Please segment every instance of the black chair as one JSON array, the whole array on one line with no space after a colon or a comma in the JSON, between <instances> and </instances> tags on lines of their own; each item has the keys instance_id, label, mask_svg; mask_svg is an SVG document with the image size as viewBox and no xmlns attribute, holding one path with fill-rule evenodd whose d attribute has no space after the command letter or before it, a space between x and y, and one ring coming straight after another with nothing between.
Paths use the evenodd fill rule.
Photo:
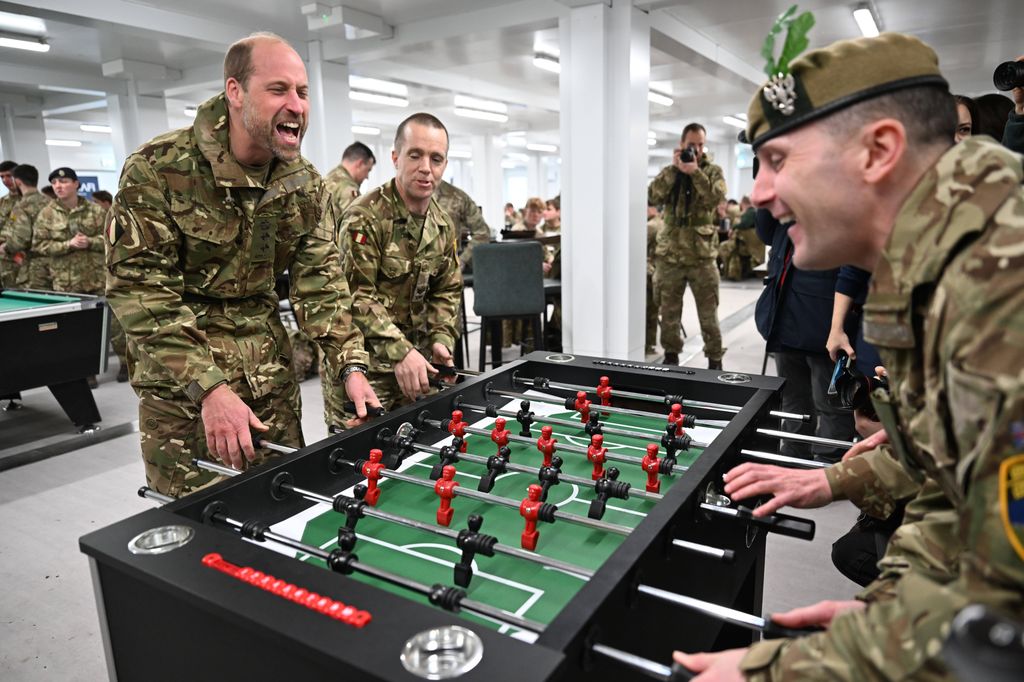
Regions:
<instances>
[{"instance_id":1,"label":"black chair","mask_svg":"<svg viewBox=\"0 0 1024 682\"><path fill-rule=\"evenodd\" d=\"M485 368L486 333L489 328L492 351L492 367L501 366L502 338L501 321L506 320L531 320L535 349L543 350L542 320L546 306L542 267L543 261L543 249L542 244L532 241L480 244L474 248L474 311L481 319L481 336L479 358L481 371Z\"/></svg>"}]
</instances>

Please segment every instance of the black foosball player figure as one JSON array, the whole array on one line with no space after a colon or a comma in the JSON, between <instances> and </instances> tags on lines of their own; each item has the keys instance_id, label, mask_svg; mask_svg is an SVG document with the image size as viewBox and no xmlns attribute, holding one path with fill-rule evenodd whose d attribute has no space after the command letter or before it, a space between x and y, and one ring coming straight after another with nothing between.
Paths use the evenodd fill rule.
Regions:
<instances>
[{"instance_id":1,"label":"black foosball player figure","mask_svg":"<svg viewBox=\"0 0 1024 682\"><path fill-rule=\"evenodd\" d=\"M367 479L367 487L364 499L370 506L376 506L381 491L377 483L381 476L381 472L387 467L382 463L383 453L381 449L371 449L369 456L369 460L363 464L361 471L362 475Z\"/></svg>"},{"instance_id":2,"label":"black foosball player figure","mask_svg":"<svg viewBox=\"0 0 1024 682\"><path fill-rule=\"evenodd\" d=\"M525 437L532 437L531 426L535 420L534 416L534 412L530 410L530 402L525 400L520 402L520 408L516 414L516 418L521 426L520 436Z\"/></svg>"},{"instance_id":3,"label":"black foosball player figure","mask_svg":"<svg viewBox=\"0 0 1024 682\"><path fill-rule=\"evenodd\" d=\"M520 505L520 514L525 520L525 527L521 537L521 546L525 549L532 551L536 549L537 541L539 537L539 531L537 531L537 522L540 510L544 504L541 500L542 488L539 484L530 484L527 496Z\"/></svg>"},{"instance_id":4,"label":"black foosball player figure","mask_svg":"<svg viewBox=\"0 0 1024 682\"><path fill-rule=\"evenodd\" d=\"M552 457L556 449L557 439L552 437L553 431L551 425L546 425L541 428L541 435L537 442L537 449L543 454L543 465L549 468L552 464Z\"/></svg>"},{"instance_id":5,"label":"black foosball player figure","mask_svg":"<svg viewBox=\"0 0 1024 682\"><path fill-rule=\"evenodd\" d=\"M457 471L454 466L449 465L444 467L442 473L442 477L435 482L434 491L440 498L440 505L437 511L436 519L439 524L446 527L450 525L454 511L451 506L451 501L455 494L455 488L461 484L453 479Z\"/></svg>"},{"instance_id":6,"label":"black foosball player figure","mask_svg":"<svg viewBox=\"0 0 1024 682\"><path fill-rule=\"evenodd\" d=\"M646 490L648 492L656 493L660 492L660 480L659 476L660 468L660 462L658 456L659 449L657 444L651 443L646 446L646 453L641 462L641 466L647 475Z\"/></svg>"},{"instance_id":7,"label":"black foosball player figure","mask_svg":"<svg viewBox=\"0 0 1024 682\"><path fill-rule=\"evenodd\" d=\"M584 425L589 421L591 401L586 397L587 395L585 391L577 391L576 398L573 408L581 414L581 421Z\"/></svg>"},{"instance_id":8,"label":"black foosball player figure","mask_svg":"<svg viewBox=\"0 0 1024 682\"><path fill-rule=\"evenodd\" d=\"M587 452L587 458L593 465L592 480L596 481L605 476L603 465L606 460L607 450L603 445L603 435L596 434L591 437L591 442Z\"/></svg>"},{"instance_id":9,"label":"black foosball player figure","mask_svg":"<svg viewBox=\"0 0 1024 682\"><path fill-rule=\"evenodd\" d=\"M496 444L499 455L504 447L508 446L510 433L506 428L506 420L502 417L498 417L495 421L495 426L492 430L490 435L492 441Z\"/></svg>"}]
</instances>

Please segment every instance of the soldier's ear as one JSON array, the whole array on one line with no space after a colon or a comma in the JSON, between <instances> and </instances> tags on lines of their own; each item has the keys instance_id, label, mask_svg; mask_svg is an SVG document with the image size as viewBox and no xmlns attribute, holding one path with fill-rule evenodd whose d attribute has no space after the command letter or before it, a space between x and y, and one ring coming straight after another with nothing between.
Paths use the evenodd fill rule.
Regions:
<instances>
[{"instance_id":1,"label":"soldier's ear","mask_svg":"<svg viewBox=\"0 0 1024 682\"><path fill-rule=\"evenodd\" d=\"M225 95L229 105L235 108L241 108L244 95L244 90L240 82L236 79L232 77L227 79L225 83Z\"/></svg>"}]
</instances>

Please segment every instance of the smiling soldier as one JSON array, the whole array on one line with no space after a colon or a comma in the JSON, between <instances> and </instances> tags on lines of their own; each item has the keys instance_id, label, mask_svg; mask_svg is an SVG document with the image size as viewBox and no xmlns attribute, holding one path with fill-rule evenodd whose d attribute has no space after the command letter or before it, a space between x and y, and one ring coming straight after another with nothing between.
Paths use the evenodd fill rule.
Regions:
<instances>
[{"instance_id":1,"label":"smiling soldier","mask_svg":"<svg viewBox=\"0 0 1024 682\"><path fill-rule=\"evenodd\" d=\"M257 464L269 455L254 447L249 429L265 432L269 440L302 446L299 394L290 365L291 349L278 314L275 275L290 270L290 298L302 331L323 348L329 370L339 377L347 368L365 368L368 358L350 314L351 301L334 240L335 217L318 173L299 153L309 114L307 74L301 58L283 39L271 34L255 34L232 45L225 58L225 91L200 106L193 126L152 139L127 159L106 233L107 296L135 351L131 382L139 397L142 449L149 485L170 496L184 495L214 480L214 475L193 467L191 458L212 456L236 468ZM376 399L363 373L349 371L341 383L361 417Z\"/></svg>"}]
</instances>

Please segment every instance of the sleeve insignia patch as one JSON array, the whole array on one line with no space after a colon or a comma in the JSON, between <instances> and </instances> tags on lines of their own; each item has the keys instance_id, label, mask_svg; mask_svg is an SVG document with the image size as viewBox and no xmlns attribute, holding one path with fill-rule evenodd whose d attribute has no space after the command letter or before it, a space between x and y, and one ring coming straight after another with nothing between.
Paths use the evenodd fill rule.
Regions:
<instances>
[{"instance_id":1,"label":"sleeve insignia patch","mask_svg":"<svg viewBox=\"0 0 1024 682\"><path fill-rule=\"evenodd\" d=\"M1000 515L1008 541L1022 560L1024 560L1024 454L1017 454L1002 462L999 472L999 495Z\"/></svg>"}]
</instances>

